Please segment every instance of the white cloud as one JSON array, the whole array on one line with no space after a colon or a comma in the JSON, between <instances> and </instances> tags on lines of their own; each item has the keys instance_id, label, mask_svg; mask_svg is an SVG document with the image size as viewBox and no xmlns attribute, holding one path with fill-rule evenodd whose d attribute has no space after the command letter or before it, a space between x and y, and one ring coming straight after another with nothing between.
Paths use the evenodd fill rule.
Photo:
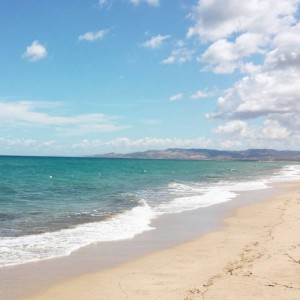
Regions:
<instances>
[{"instance_id":1,"label":"white cloud","mask_svg":"<svg viewBox=\"0 0 300 300\"><path fill-rule=\"evenodd\" d=\"M31 45L27 47L25 52L22 57L22 58L26 59L31 62L35 62L40 60L46 57L47 55L47 51L45 47L36 40L31 44Z\"/></svg>"},{"instance_id":2,"label":"white cloud","mask_svg":"<svg viewBox=\"0 0 300 300\"><path fill-rule=\"evenodd\" d=\"M290 51L290 49L296 50L300 45L300 24L298 23L294 25L296 26L292 26L283 31L276 35L273 41L273 45L281 49L281 51Z\"/></svg>"},{"instance_id":3,"label":"white cloud","mask_svg":"<svg viewBox=\"0 0 300 300\"><path fill-rule=\"evenodd\" d=\"M218 126L214 132L220 135L233 136L249 146L279 145L284 140L286 145L295 146L300 136L300 92L299 88L300 84L300 22L296 19L296 14L299 7L300 0L254 0L248 1L220 0L200 0L194 8L191 17L194 23L189 29L188 37L197 36L202 43L207 43L207 47L197 59L203 66L202 70L209 71L219 74L227 74L238 71L246 74L238 80L218 98L217 109L208 117L222 119L227 123ZM255 125L251 124L251 119L257 119Z\"/></svg>"},{"instance_id":4,"label":"white cloud","mask_svg":"<svg viewBox=\"0 0 300 300\"><path fill-rule=\"evenodd\" d=\"M189 28L188 35L190 37L196 35L203 41L214 41L231 36L237 33L249 32L261 34L275 34L285 29L295 22L294 14L296 13L299 0L258 0L244 1L222 0L199 0L197 4L194 8L191 17L195 24Z\"/></svg>"},{"instance_id":5,"label":"white cloud","mask_svg":"<svg viewBox=\"0 0 300 300\"><path fill-rule=\"evenodd\" d=\"M290 132L287 128L283 126L276 120L265 120L263 126L262 130L261 130L260 138L267 139L277 140L284 139L288 138L290 136Z\"/></svg>"},{"instance_id":6,"label":"white cloud","mask_svg":"<svg viewBox=\"0 0 300 300\"><path fill-rule=\"evenodd\" d=\"M170 56L162 61L163 64L174 64L176 61L176 56L173 54L170 55Z\"/></svg>"},{"instance_id":7,"label":"white cloud","mask_svg":"<svg viewBox=\"0 0 300 300\"><path fill-rule=\"evenodd\" d=\"M0 124L8 126L10 125L17 126L39 126L48 127L46 126L54 127L57 131L67 135L78 135L92 133L111 132L121 130L128 127L115 124L118 118L114 116L110 116L99 113L75 115L76 116L66 116L50 115L39 110L45 109L46 104L42 103L21 101L12 103L4 102L0 102Z\"/></svg>"},{"instance_id":8,"label":"white cloud","mask_svg":"<svg viewBox=\"0 0 300 300\"><path fill-rule=\"evenodd\" d=\"M52 147L56 145L57 145L57 141L53 140L48 140L50 141L45 141L40 144L42 147Z\"/></svg>"},{"instance_id":9,"label":"white cloud","mask_svg":"<svg viewBox=\"0 0 300 300\"><path fill-rule=\"evenodd\" d=\"M147 4L151 6L159 6L160 2L160 0L129 0L127 1L137 6L138 5L143 3ZM110 0L99 0L99 4L100 8L111 8L111 7L114 3L118 1Z\"/></svg>"},{"instance_id":10,"label":"white cloud","mask_svg":"<svg viewBox=\"0 0 300 300\"><path fill-rule=\"evenodd\" d=\"M209 94L203 91L200 90L194 93L189 97L192 99L196 99L194 100L199 99L210 97L209 96Z\"/></svg>"},{"instance_id":11,"label":"white cloud","mask_svg":"<svg viewBox=\"0 0 300 300\"><path fill-rule=\"evenodd\" d=\"M80 41L87 41L92 42L94 41L103 39L106 34L107 34L109 30L108 29L104 29L96 32L86 32L86 33L79 36L78 39Z\"/></svg>"},{"instance_id":12,"label":"white cloud","mask_svg":"<svg viewBox=\"0 0 300 300\"><path fill-rule=\"evenodd\" d=\"M226 40L225 39L221 39L212 44L204 53L204 54L196 60L207 63L209 65L205 67L204 70L211 70L215 73L232 73L237 67L236 61L238 58L234 51L234 45Z\"/></svg>"},{"instance_id":13,"label":"white cloud","mask_svg":"<svg viewBox=\"0 0 300 300\"><path fill-rule=\"evenodd\" d=\"M226 141L222 141L220 144L221 149L227 149L231 150L234 149L238 149L242 147L243 145L240 141L224 140Z\"/></svg>"},{"instance_id":14,"label":"white cloud","mask_svg":"<svg viewBox=\"0 0 300 300\"><path fill-rule=\"evenodd\" d=\"M220 146L224 148L231 148L235 145L233 142L237 143L236 146L241 145L245 148L262 147L266 147L283 148L291 146L297 141L300 142L299 134L294 135L293 138L289 139L291 136L291 131L276 120L271 119L267 119L261 124L251 125L244 121L236 120L230 121L223 125L219 125L214 132L220 135L224 135L231 138L235 141L230 141L226 140L221 142ZM284 144L279 145L284 141ZM291 144L290 139L292 142Z\"/></svg>"},{"instance_id":15,"label":"white cloud","mask_svg":"<svg viewBox=\"0 0 300 300\"><path fill-rule=\"evenodd\" d=\"M194 50L189 50L189 49L184 47L180 47L180 48L175 49L171 52L170 56L162 61L163 64L172 64L177 63L182 64L186 62L191 61L195 52Z\"/></svg>"},{"instance_id":16,"label":"white cloud","mask_svg":"<svg viewBox=\"0 0 300 300\"><path fill-rule=\"evenodd\" d=\"M37 143L37 141L33 139L23 139L25 138L20 139L2 138L0 138L0 143L1 147L7 148L16 147L14 146L23 147L28 147L35 146Z\"/></svg>"},{"instance_id":17,"label":"white cloud","mask_svg":"<svg viewBox=\"0 0 300 300\"><path fill-rule=\"evenodd\" d=\"M299 44L299 28L294 25L298 22L295 16L300 0L257 0L245 1L223 0L199 0L192 11L191 15L194 25L189 28L188 37L196 36L203 42L207 42L211 43L205 51L198 57L198 61L205 64L203 71L211 71L217 74L227 74L232 73L237 70L248 73L257 72L257 68L254 63L250 61L253 55L259 54L263 56L267 54L270 65L274 59L277 63L286 64L286 59L291 62L300 64L299 51L294 51L290 53L282 53L276 47L280 44L287 43L286 52L290 52L287 44L292 43L295 50L296 48L295 43Z\"/></svg>"},{"instance_id":18,"label":"white cloud","mask_svg":"<svg viewBox=\"0 0 300 300\"><path fill-rule=\"evenodd\" d=\"M49 156L58 155L72 155L65 143L63 145L54 140L50 140L40 141L30 138L20 138L0 137L0 154L5 155L51 155Z\"/></svg>"},{"instance_id":19,"label":"white cloud","mask_svg":"<svg viewBox=\"0 0 300 300\"><path fill-rule=\"evenodd\" d=\"M215 129L215 133L220 134L231 134L229 135L241 134L245 135L245 134L247 130L247 123L243 121L239 120L234 120L229 122L224 125L220 125Z\"/></svg>"},{"instance_id":20,"label":"white cloud","mask_svg":"<svg viewBox=\"0 0 300 300\"><path fill-rule=\"evenodd\" d=\"M300 22L294 26L292 26L286 30L281 32L275 36L272 42L273 49L267 53L265 63L265 69L282 69L293 68L300 69Z\"/></svg>"},{"instance_id":21,"label":"white cloud","mask_svg":"<svg viewBox=\"0 0 300 300\"><path fill-rule=\"evenodd\" d=\"M273 119L267 119L261 124L251 125L246 122L243 124L236 124L236 126L232 123L236 121L231 121L224 125L218 127L214 132L220 135L224 135L232 138L232 142L236 142L243 146L243 149L250 148L266 148L264 147L279 149L299 149L300 138L299 131L293 131L289 128L286 127L278 121ZM224 145L224 141L221 141L220 146L226 148L228 148ZM228 145L230 145L230 141L228 141Z\"/></svg>"},{"instance_id":22,"label":"white cloud","mask_svg":"<svg viewBox=\"0 0 300 300\"><path fill-rule=\"evenodd\" d=\"M179 41L175 42L175 46L170 55L165 59L160 62L163 64L173 64L177 63L178 64L182 64L192 60L195 53L195 50L189 49L186 45L185 41L181 40L177 40Z\"/></svg>"},{"instance_id":23,"label":"white cloud","mask_svg":"<svg viewBox=\"0 0 300 300\"><path fill-rule=\"evenodd\" d=\"M210 45L206 50L197 60L209 64L205 66L204 70L211 70L215 73L232 73L238 68L244 66L243 58L251 56L253 54L263 54L264 52L263 46L267 44L268 39L263 37L263 35L251 33L244 33L236 38L235 42L230 42L226 39L222 39L218 40Z\"/></svg>"},{"instance_id":24,"label":"white cloud","mask_svg":"<svg viewBox=\"0 0 300 300\"><path fill-rule=\"evenodd\" d=\"M170 97L169 100L172 101L177 101L182 99L184 95L182 94L184 93L180 93L176 94Z\"/></svg>"},{"instance_id":25,"label":"white cloud","mask_svg":"<svg viewBox=\"0 0 300 300\"><path fill-rule=\"evenodd\" d=\"M236 60L238 57L234 50L234 44L230 42L229 42L225 39L220 39L209 46L202 56L201 59L206 62L221 62L225 61L230 62Z\"/></svg>"},{"instance_id":26,"label":"white cloud","mask_svg":"<svg viewBox=\"0 0 300 300\"><path fill-rule=\"evenodd\" d=\"M93 154L98 153L103 153L106 151L120 151L123 153L125 152L140 151L152 149L181 148L189 148L193 147L198 148L206 148L212 146L212 141L208 139L202 137L194 139L167 138L161 138L147 137L139 139L133 140L127 137L123 137L112 140L107 141L97 140L89 140L85 139L79 143L73 144L73 149L79 149Z\"/></svg>"},{"instance_id":27,"label":"white cloud","mask_svg":"<svg viewBox=\"0 0 300 300\"><path fill-rule=\"evenodd\" d=\"M160 0L128 0L132 3L136 5L140 4L141 3L146 3L152 6L158 6L160 4Z\"/></svg>"},{"instance_id":28,"label":"white cloud","mask_svg":"<svg viewBox=\"0 0 300 300\"><path fill-rule=\"evenodd\" d=\"M240 64L240 69L241 73L252 74L257 74L261 72L262 68L262 66L258 64L256 64L252 62L249 62L245 63L241 65Z\"/></svg>"},{"instance_id":29,"label":"white cloud","mask_svg":"<svg viewBox=\"0 0 300 300\"><path fill-rule=\"evenodd\" d=\"M110 4L111 3L107 0L99 0L99 5L101 8L108 7Z\"/></svg>"},{"instance_id":30,"label":"white cloud","mask_svg":"<svg viewBox=\"0 0 300 300\"><path fill-rule=\"evenodd\" d=\"M142 44L142 47L156 49L160 48L165 40L171 37L168 35L163 36L159 34L159 35L151 37L151 38Z\"/></svg>"},{"instance_id":31,"label":"white cloud","mask_svg":"<svg viewBox=\"0 0 300 300\"><path fill-rule=\"evenodd\" d=\"M224 95L218 99L218 107L215 113L211 114L210 117L225 118L241 118L246 119L255 118L261 116L266 116L272 114L283 114L300 113L300 92L299 88L300 84L300 72L292 69L285 70L268 71L250 75L245 77L240 80L231 88L226 91Z\"/></svg>"}]
</instances>

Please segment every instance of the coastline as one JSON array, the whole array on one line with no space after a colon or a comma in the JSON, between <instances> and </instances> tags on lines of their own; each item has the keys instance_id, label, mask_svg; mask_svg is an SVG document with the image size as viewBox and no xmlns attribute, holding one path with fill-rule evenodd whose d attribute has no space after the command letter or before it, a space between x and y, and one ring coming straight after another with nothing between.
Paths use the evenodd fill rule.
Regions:
<instances>
[{"instance_id":1,"label":"coastline","mask_svg":"<svg viewBox=\"0 0 300 300\"><path fill-rule=\"evenodd\" d=\"M233 296L240 299L298 299L300 290L300 239L299 235L300 225L300 183L280 185L280 193L263 202L264 196L255 203L237 208L232 216L226 218L225 222L226 226L217 225L213 232L205 233L198 238L191 236L192 241L186 241L178 245L159 250L149 249L141 256L134 257L107 268L91 270L82 275L70 276L66 279L62 277L50 286L40 286L40 291L35 290L19 299L33 300L42 299L160 299L232 299Z\"/></svg>"}]
</instances>

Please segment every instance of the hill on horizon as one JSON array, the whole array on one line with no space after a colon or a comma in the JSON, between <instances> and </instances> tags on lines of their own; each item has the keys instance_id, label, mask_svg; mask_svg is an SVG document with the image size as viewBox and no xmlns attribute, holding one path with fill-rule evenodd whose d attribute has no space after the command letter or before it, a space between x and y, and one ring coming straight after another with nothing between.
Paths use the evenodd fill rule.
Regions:
<instances>
[{"instance_id":1,"label":"hill on horizon","mask_svg":"<svg viewBox=\"0 0 300 300\"><path fill-rule=\"evenodd\" d=\"M92 157L101 158L116 158L139 159L160 159L195 160L218 160L222 161L241 160L255 160L270 161L279 160L300 161L300 151L283 150L265 149L252 149L235 151L231 151L208 149L190 149L174 148L170 148L165 150L151 150L140 152L136 152L125 154L114 153L110 153L99 155L95 155Z\"/></svg>"}]
</instances>

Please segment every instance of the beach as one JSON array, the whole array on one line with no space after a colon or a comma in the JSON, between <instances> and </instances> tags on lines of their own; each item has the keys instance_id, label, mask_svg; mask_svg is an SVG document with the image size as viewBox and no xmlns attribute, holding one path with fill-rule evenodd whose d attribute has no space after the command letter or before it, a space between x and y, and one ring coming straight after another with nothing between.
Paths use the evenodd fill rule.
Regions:
<instances>
[{"instance_id":1,"label":"beach","mask_svg":"<svg viewBox=\"0 0 300 300\"><path fill-rule=\"evenodd\" d=\"M300 0L255 0L247 1L227 0L127 0L33 1L0 1L1 46L0 125L0 300L255 300L300 300L300 8Z\"/></svg>"},{"instance_id":2,"label":"beach","mask_svg":"<svg viewBox=\"0 0 300 300\"><path fill-rule=\"evenodd\" d=\"M232 216L226 218L224 228L205 234L199 238L179 245L154 252L107 269L73 277L56 283L37 292L22 298L27 300L56 299L176 299L299 299L300 291L300 183L282 185L271 199L237 208Z\"/></svg>"}]
</instances>

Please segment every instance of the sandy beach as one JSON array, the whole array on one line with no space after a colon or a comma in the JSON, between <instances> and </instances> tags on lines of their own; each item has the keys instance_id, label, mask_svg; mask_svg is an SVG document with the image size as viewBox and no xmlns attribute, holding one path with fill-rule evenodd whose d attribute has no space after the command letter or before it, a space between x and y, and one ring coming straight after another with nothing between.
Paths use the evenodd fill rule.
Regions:
<instances>
[{"instance_id":1,"label":"sandy beach","mask_svg":"<svg viewBox=\"0 0 300 300\"><path fill-rule=\"evenodd\" d=\"M0 26L1 30L0 69L0 300L300 300L300 0L94 0L0 1Z\"/></svg>"},{"instance_id":2,"label":"sandy beach","mask_svg":"<svg viewBox=\"0 0 300 300\"><path fill-rule=\"evenodd\" d=\"M267 201L238 208L231 217L225 220L225 229L209 233L198 239L175 247L159 251L125 263L110 269L80 276L61 282L25 299L27 300L66 299L177 299L185 300L206 299L300 299L300 184L290 184L281 188L281 192Z\"/></svg>"}]
</instances>

